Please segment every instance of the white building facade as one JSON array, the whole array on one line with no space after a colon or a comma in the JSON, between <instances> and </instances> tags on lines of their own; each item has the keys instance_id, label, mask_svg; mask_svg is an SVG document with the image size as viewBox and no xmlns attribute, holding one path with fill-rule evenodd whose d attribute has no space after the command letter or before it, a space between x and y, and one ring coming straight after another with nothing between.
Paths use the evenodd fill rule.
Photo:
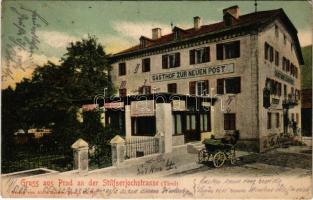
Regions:
<instances>
[{"instance_id":1,"label":"white building facade","mask_svg":"<svg viewBox=\"0 0 313 200\"><path fill-rule=\"evenodd\" d=\"M278 137L284 134L300 134L301 122L300 88L301 78L300 67L303 61L296 30L282 9L252 13L240 16L238 5L223 10L223 21L209 25L202 25L199 17L194 17L194 27L184 30L175 26L172 33L162 36L160 28L152 29L152 38L140 37L140 44L122 52L113 55L111 59L112 65L111 77L118 96L124 97L128 96L166 93L173 94L179 94L192 97L209 97L208 103L202 102L203 108L200 115L187 114L177 115L179 109L187 112L189 108L185 101L167 101L169 111L159 119L158 106L157 101L150 103L154 110L155 119L140 122L136 125L136 111L132 111L131 104L120 105L123 109L123 114L119 116L119 123L124 123L126 137L136 136L136 126L143 126L139 124L155 123L151 136L161 130L166 130L171 137L172 145L180 145L195 140L201 140L212 136L221 137L228 131L239 131L241 147L257 151L264 151L276 145ZM191 133L199 136L190 138ZM177 102L187 105L177 106ZM157 123L166 118L165 123ZM113 106L108 103L107 107ZM214 103L210 102L214 98Z\"/></svg>"}]
</instances>

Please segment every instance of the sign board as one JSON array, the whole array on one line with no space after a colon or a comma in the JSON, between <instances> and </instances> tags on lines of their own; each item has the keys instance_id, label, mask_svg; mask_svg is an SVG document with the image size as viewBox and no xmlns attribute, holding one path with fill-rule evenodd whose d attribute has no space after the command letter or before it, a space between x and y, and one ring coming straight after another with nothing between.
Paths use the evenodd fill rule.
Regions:
<instances>
[{"instance_id":1,"label":"sign board","mask_svg":"<svg viewBox=\"0 0 313 200\"><path fill-rule=\"evenodd\" d=\"M155 114L155 108L154 110L155 101L153 100L146 100L142 101L132 101L131 104L130 108L131 110L131 115L132 117L149 116L154 116Z\"/></svg>"},{"instance_id":2,"label":"sign board","mask_svg":"<svg viewBox=\"0 0 313 200\"><path fill-rule=\"evenodd\" d=\"M205 107L210 107L211 106L211 102L202 102L202 106Z\"/></svg>"},{"instance_id":3,"label":"sign board","mask_svg":"<svg viewBox=\"0 0 313 200\"><path fill-rule=\"evenodd\" d=\"M113 102L109 103L105 103L104 106L106 109L117 109L125 107L124 106L124 102Z\"/></svg>"},{"instance_id":4,"label":"sign board","mask_svg":"<svg viewBox=\"0 0 313 200\"><path fill-rule=\"evenodd\" d=\"M186 109L186 102L182 100L173 100L172 103L172 110L175 111L185 111Z\"/></svg>"},{"instance_id":5,"label":"sign board","mask_svg":"<svg viewBox=\"0 0 313 200\"><path fill-rule=\"evenodd\" d=\"M199 77L204 76L221 74L232 73L234 72L234 63L230 64L215 66L200 68L194 69L184 70L173 72L164 73L152 74L151 77L151 82L155 82L168 81L178 79L183 79Z\"/></svg>"},{"instance_id":6,"label":"sign board","mask_svg":"<svg viewBox=\"0 0 313 200\"><path fill-rule=\"evenodd\" d=\"M276 70L275 71L275 77L279 78L280 79L293 85L294 83L294 79L280 71Z\"/></svg>"},{"instance_id":7,"label":"sign board","mask_svg":"<svg viewBox=\"0 0 313 200\"><path fill-rule=\"evenodd\" d=\"M84 104L86 105L82 105L82 109L84 112L89 111L91 111L98 108L98 104Z\"/></svg>"}]
</instances>

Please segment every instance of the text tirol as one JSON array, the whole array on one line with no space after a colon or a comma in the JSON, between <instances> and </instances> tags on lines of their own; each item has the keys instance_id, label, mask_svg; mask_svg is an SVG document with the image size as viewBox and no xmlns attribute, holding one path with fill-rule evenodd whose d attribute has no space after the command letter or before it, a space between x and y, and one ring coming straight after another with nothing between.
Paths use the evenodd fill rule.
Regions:
<instances>
[{"instance_id":1,"label":"text tirol","mask_svg":"<svg viewBox=\"0 0 313 200\"><path fill-rule=\"evenodd\" d=\"M162 81L167 81L171 80L180 79L190 78L203 76L220 74L229 73L235 72L234 71L234 64L229 64L225 65L215 66L202 68L187 70L185 70L173 72L163 73L155 74L151 75L151 81L155 82Z\"/></svg>"}]
</instances>

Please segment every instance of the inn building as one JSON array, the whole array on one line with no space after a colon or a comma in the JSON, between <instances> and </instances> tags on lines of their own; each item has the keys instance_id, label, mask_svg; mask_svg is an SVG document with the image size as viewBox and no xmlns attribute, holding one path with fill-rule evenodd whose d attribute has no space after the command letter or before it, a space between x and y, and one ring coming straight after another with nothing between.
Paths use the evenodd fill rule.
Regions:
<instances>
[{"instance_id":1,"label":"inn building","mask_svg":"<svg viewBox=\"0 0 313 200\"><path fill-rule=\"evenodd\" d=\"M163 35L160 28L152 28L152 38L141 36L137 45L115 54L111 57L112 69L110 75L115 88L117 97L106 100L105 107L106 123L119 127L125 137L152 137L158 134L165 134L165 140L174 146L202 140L212 136L221 137L228 131L240 131L240 146L246 148L257 151L264 151L275 146L277 142L277 138L283 134L301 135L301 103L300 99L301 67L303 60L296 29L288 17L282 9L262 11L241 15L238 5L223 9L220 22L212 24L204 24L199 16L193 18L193 27L186 29L175 26L169 34Z\"/></svg>"}]
</instances>

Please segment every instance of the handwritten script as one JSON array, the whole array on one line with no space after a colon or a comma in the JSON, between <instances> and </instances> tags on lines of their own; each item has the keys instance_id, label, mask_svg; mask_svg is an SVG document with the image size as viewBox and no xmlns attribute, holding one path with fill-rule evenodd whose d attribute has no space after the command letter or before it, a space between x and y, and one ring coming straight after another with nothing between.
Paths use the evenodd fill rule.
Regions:
<instances>
[{"instance_id":1,"label":"handwritten script","mask_svg":"<svg viewBox=\"0 0 313 200\"><path fill-rule=\"evenodd\" d=\"M144 163L138 166L137 169L137 175L141 175L150 174L163 171L167 171L172 169L176 169L177 167L175 163L175 162L170 159L165 159L161 154L160 156L148 160Z\"/></svg>"},{"instance_id":2,"label":"handwritten script","mask_svg":"<svg viewBox=\"0 0 313 200\"><path fill-rule=\"evenodd\" d=\"M14 27L14 32L7 36L7 39L5 44L4 57L5 64L3 67L2 76L3 80L14 79L12 67L16 69L20 69L24 71L28 68L32 66L33 62L33 55L36 50L38 50L38 45L40 42L38 35L38 29L49 24L47 20L43 17L35 10L30 9L23 6L18 7L10 7L9 12L12 12L12 16L16 17L11 25ZM27 52L28 58L23 58L23 51Z\"/></svg>"}]
</instances>

